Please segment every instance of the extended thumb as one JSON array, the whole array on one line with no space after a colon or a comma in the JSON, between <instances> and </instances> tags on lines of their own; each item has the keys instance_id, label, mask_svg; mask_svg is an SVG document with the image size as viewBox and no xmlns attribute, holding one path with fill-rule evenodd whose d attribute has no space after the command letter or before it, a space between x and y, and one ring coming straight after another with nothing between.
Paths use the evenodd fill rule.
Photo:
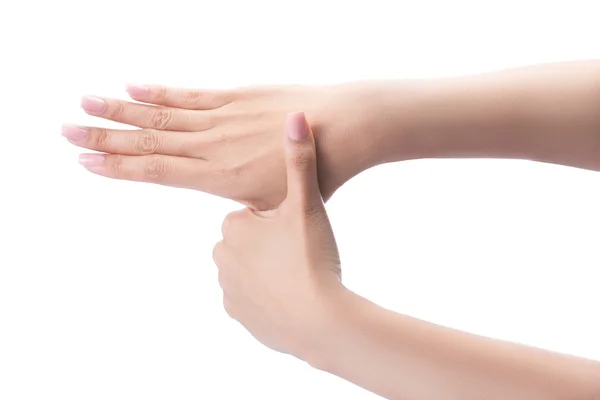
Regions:
<instances>
[{"instance_id":1,"label":"extended thumb","mask_svg":"<svg viewBox=\"0 0 600 400\"><path fill-rule=\"evenodd\" d=\"M285 125L285 154L287 174L287 200L296 200L306 204L315 201L322 202L318 181L316 148L313 134L309 125L303 112L297 112L288 115Z\"/></svg>"}]
</instances>

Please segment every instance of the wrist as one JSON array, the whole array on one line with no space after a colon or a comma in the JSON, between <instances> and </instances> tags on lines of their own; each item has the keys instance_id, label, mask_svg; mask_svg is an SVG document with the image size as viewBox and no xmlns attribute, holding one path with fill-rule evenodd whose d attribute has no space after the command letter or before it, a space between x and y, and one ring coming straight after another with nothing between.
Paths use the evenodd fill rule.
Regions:
<instances>
[{"instance_id":1,"label":"wrist","mask_svg":"<svg viewBox=\"0 0 600 400\"><path fill-rule=\"evenodd\" d=\"M361 110L358 114L361 120L356 123L360 137L354 138L354 142L363 154L361 161L362 171L381 164L419 158L423 150L423 145L427 140L423 133L415 123L416 121L412 114L421 110L424 97L429 96L427 88L428 80L396 80L390 81L382 80L364 82L357 84L359 93L355 101L360 104Z\"/></svg>"},{"instance_id":2,"label":"wrist","mask_svg":"<svg viewBox=\"0 0 600 400\"><path fill-rule=\"evenodd\" d=\"M336 289L328 292L324 298L320 309L313 321L312 333L309 339L305 341L304 345L296 356L316 369L332 373L336 370L336 365L345 360L352 358L351 351L357 344L355 339L363 324L359 321L362 308L366 300L341 285Z\"/></svg>"},{"instance_id":3,"label":"wrist","mask_svg":"<svg viewBox=\"0 0 600 400\"><path fill-rule=\"evenodd\" d=\"M370 149L370 162L373 166L388 163L415 159L435 157L444 153L456 138L447 133L454 129L449 118L436 125L432 124L431 120L440 119L440 114L445 115L444 111L452 102L457 90L453 79L411 79L377 83L375 87L377 94L371 113L380 123L371 123L377 128L372 131L372 145Z\"/></svg>"},{"instance_id":4,"label":"wrist","mask_svg":"<svg viewBox=\"0 0 600 400\"><path fill-rule=\"evenodd\" d=\"M393 143L402 139L398 137L403 130L402 108L409 99L412 85L406 81L362 81L331 86L324 95L328 100L312 121L317 147L320 185L325 201L349 179L374 166L388 161L389 145L402 149Z\"/></svg>"}]
</instances>

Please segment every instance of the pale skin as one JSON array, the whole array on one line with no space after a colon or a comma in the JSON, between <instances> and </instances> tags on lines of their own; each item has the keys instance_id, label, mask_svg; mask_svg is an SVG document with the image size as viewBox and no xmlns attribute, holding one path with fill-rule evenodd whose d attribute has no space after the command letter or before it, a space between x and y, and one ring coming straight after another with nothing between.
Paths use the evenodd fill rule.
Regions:
<instances>
[{"instance_id":1,"label":"pale skin","mask_svg":"<svg viewBox=\"0 0 600 400\"><path fill-rule=\"evenodd\" d=\"M147 104L85 96L81 105L89 114L143 129L125 131L86 127L64 126L63 133L73 144L105 154L83 154L79 160L92 172L108 177L157 183L200 190L235 200L253 208L262 210L276 207L285 196L285 179L280 143L277 138L286 114L303 109L313 127L318 145L319 179L321 190L326 201L347 180L368 168L384 163L420 158L441 157L488 157L528 159L600 170L600 152L598 100L600 96L600 61L588 61L544 65L473 76L442 79L352 83L318 87L302 86L250 87L227 90L193 90L148 86L129 86L131 98Z\"/></svg>"},{"instance_id":2,"label":"pale skin","mask_svg":"<svg viewBox=\"0 0 600 400\"><path fill-rule=\"evenodd\" d=\"M325 87L281 87L247 88L228 91L196 91L153 86L128 88L133 98L153 105L128 103L112 99L84 99L83 105L89 113L142 128L142 132L67 127L64 131L72 143L109 154L82 157L83 164L92 172L109 177L145 181L201 190L241 202L249 207L228 215L223 225L223 240L215 248L214 255L228 313L243 324L259 341L276 350L292 354L317 368L327 371L390 399L600 399L600 363L476 336L387 311L344 288L340 279L340 265L335 241L323 203L347 180L367 168L387 162L430 157L487 157L520 158L600 170L600 62L588 61L529 67L476 76L419 81L367 82ZM314 131L314 136L301 113L287 114L303 108Z\"/></svg>"}]
</instances>

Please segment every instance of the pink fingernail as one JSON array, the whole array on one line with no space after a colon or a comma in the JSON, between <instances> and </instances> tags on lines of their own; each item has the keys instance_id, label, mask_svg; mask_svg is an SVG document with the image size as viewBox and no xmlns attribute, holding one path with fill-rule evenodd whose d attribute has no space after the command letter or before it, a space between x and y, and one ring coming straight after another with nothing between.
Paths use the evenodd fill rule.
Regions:
<instances>
[{"instance_id":1,"label":"pink fingernail","mask_svg":"<svg viewBox=\"0 0 600 400\"><path fill-rule=\"evenodd\" d=\"M106 102L98 97L90 96L84 96L81 100L81 105L84 110L89 113L94 114L99 114L103 113L106 109Z\"/></svg>"},{"instance_id":2,"label":"pink fingernail","mask_svg":"<svg viewBox=\"0 0 600 400\"><path fill-rule=\"evenodd\" d=\"M79 157L79 163L84 166L87 167L94 167L101 166L103 165L105 160L105 156L102 154L81 154Z\"/></svg>"},{"instance_id":3,"label":"pink fingernail","mask_svg":"<svg viewBox=\"0 0 600 400\"><path fill-rule=\"evenodd\" d=\"M133 84L129 84L126 86L126 90L131 96L136 97L144 97L148 95L149 90L147 86Z\"/></svg>"},{"instance_id":4,"label":"pink fingernail","mask_svg":"<svg viewBox=\"0 0 600 400\"><path fill-rule=\"evenodd\" d=\"M66 124L62 126L62 135L69 140L74 141L81 141L87 138L89 132L87 128L79 126L73 125L66 125Z\"/></svg>"},{"instance_id":5,"label":"pink fingernail","mask_svg":"<svg viewBox=\"0 0 600 400\"><path fill-rule=\"evenodd\" d=\"M298 112L289 114L286 126L287 134L289 138L295 141L303 141L307 139L309 135L309 127L303 112Z\"/></svg>"}]
</instances>

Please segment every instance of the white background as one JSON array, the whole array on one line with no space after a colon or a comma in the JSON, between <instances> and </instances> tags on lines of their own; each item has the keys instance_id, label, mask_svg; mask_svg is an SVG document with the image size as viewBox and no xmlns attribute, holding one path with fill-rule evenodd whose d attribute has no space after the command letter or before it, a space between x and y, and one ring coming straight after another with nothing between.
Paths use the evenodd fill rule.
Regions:
<instances>
[{"instance_id":1,"label":"white background","mask_svg":"<svg viewBox=\"0 0 600 400\"><path fill-rule=\"evenodd\" d=\"M0 193L0 399L235 399L376 398L362 389L262 347L224 313L211 252L225 214L239 205L198 192L105 179L91 174L77 164L78 150L59 135L61 123L104 124L79 110L79 97L85 94L124 97L124 83L161 83L175 86L217 88L266 83L327 83L370 78L398 78L458 75L544 62L600 57L600 26L593 2L471 1L223 1L48 1L2 1L0 8ZM520 161L482 160L426 160L384 166L366 172L345 185L327 205L341 252L346 284L358 293L397 311L464 330L600 360L598 303L600 173Z\"/></svg>"}]
</instances>

